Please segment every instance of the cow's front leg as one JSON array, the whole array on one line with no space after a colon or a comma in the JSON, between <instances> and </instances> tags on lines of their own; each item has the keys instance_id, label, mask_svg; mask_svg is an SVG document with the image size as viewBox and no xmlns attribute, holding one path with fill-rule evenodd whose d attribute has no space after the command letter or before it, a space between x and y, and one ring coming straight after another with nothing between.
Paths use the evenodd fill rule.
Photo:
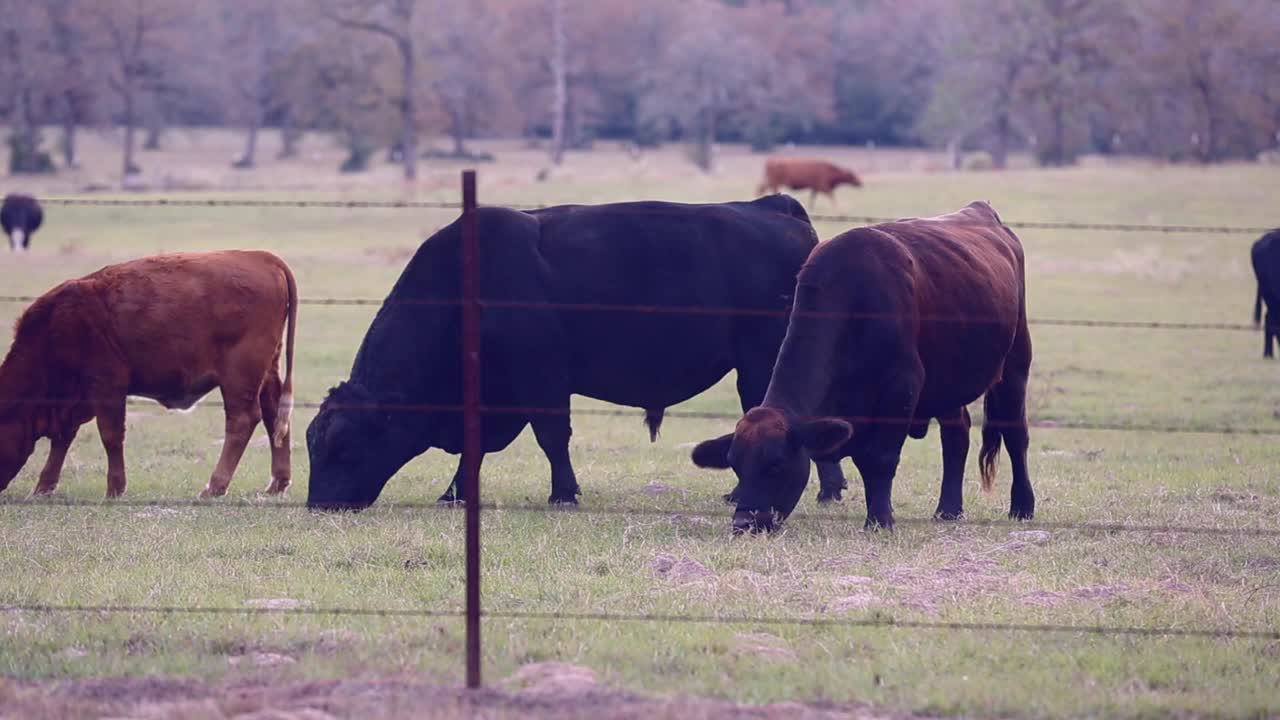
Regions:
<instances>
[{"instance_id":1,"label":"cow's front leg","mask_svg":"<svg viewBox=\"0 0 1280 720\"><path fill-rule=\"evenodd\" d=\"M38 483L31 493L31 497L51 495L57 487L64 462L69 449L78 431L78 427L72 427L68 433L62 436L51 437L51 446L47 460L39 476Z\"/></svg>"},{"instance_id":2,"label":"cow's front leg","mask_svg":"<svg viewBox=\"0 0 1280 720\"><path fill-rule=\"evenodd\" d=\"M106 497L113 498L123 495L127 484L124 459L125 421L125 404L122 399L119 403L98 409L96 413L97 425L102 443L106 452L108 462L107 485Z\"/></svg>"},{"instance_id":3,"label":"cow's front leg","mask_svg":"<svg viewBox=\"0 0 1280 720\"><path fill-rule=\"evenodd\" d=\"M444 493L437 499L437 503L443 505L460 505L465 503L465 480L464 475L466 464L466 459L460 454L458 465L451 483ZM482 464L484 457L483 452L480 457L480 464Z\"/></svg>"},{"instance_id":4,"label":"cow's front leg","mask_svg":"<svg viewBox=\"0 0 1280 720\"><path fill-rule=\"evenodd\" d=\"M571 430L569 414L565 412L541 416L531 422L537 442L545 454L551 466L551 493L548 500L549 504L567 504L576 505L580 489L570 461L569 448Z\"/></svg>"},{"instance_id":5,"label":"cow's front leg","mask_svg":"<svg viewBox=\"0 0 1280 720\"><path fill-rule=\"evenodd\" d=\"M247 398L226 392L224 388L224 404L226 411L224 444L219 459L207 486L200 494L200 498L220 497L225 494L245 449L261 417L261 412L256 391Z\"/></svg>"},{"instance_id":6,"label":"cow's front leg","mask_svg":"<svg viewBox=\"0 0 1280 720\"><path fill-rule=\"evenodd\" d=\"M838 462L825 461L821 462L815 461L820 487L817 499L819 503L833 502L838 503L842 501L842 492L848 485Z\"/></svg>"}]
</instances>

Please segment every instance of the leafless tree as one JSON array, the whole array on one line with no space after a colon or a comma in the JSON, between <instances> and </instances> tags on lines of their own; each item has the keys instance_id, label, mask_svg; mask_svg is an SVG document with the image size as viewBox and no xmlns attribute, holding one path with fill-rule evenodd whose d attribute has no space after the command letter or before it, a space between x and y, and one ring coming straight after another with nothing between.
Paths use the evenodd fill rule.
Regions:
<instances>
[{"instance_id":1,"label":"leafless tree","mask_svg":"<svg viewBox=\"0 0 1280 720\"><path fill-rule=\"evenodd\" d=\"M449 0L437 0L432 12L433 21L428 50L432 75L431 85L433 106L452 140L454 156L467 155L465 143L467 137L482 126L501 127L494 119L497 114L514 112L515 108L505 101L508 87L503 78L504 71L494 58L501 55L501 5L481 0L458 4Z\"/></svg>"},{"instance_id":2,"label":"leafless tree","mask_svg":"<svg viewBox=\"0 0 1280 720\"><path fill-rule=\"evenodd\" d=\"M76 0L45 0L44 6L48 14L50 39L52 45L54 73L52 91L61 129L60 148L65 166L74 168L78 166L76 135L78 127L93 120L93 112L97 99L97 84L89 66L90 30L83 14L75 12L77 5Z\"/></svg>"},{"instance_id":3,"label":"leafless tree","mask_svg":"<svg viewBox=\"0 0 1280 720\"><path fill-rule=\"evenodd\" d=\"M1222 0L1211 3L1184 0L1146 1L1138 5L1147 21L1146 53L1147 79L1155 90L1189 112L1191 154L1207 163L1225 158L1234 139L1244 139L1243 146L1263 142L1275 108L1268 103L1275 96L1265 88L1278 82L1273 75L1261 88L1255 82L1257 65L1275 45L1275 36L1257 32L1259 27L1276 27L1275 19L1280 10L1276 3L1245 0ZM1241 136L1255 135L1252 142Z\"/></svg>"},{"instance_id":4,"label":"leafless tree","mask_svg":"<svg viewBox=\"0 0 1280 720\"><path fill-rule=\"evenodd\" d=\"M120 103L120 116L125 130L122 158L122 175L127 176L141 172L135 161L136 132L146 94L157 89L161 72L167 60L166 54L173 49L175 31L181 27L182 7L174 0L119 0L109 3L94 3L91 8L94 23L100 35L98 50L108 84Z\"/></svg>"},{"instance_id":5,"label":"leafless tree","mask_svg":"<svg viewBox=\"0 0 1280 720\"><path fill-rule=\"evenodd\" d=\"M920 131L927 136L950 143L962 143L971 137L990 137L989 147L996 168L1005 168L1010 150L1019 137L1028 135L1023 109L1024 88L1035 51L1035 39L1029 29L1032 7L1023 0L957 0L947 7L948 14L942 22L945 32L939 40L945 67L936 75L929 103L920 121Z\"/></svg>"},{"instance_id":6,"label":"leafless tree","mask_svg":"<svg viewBox=\"0 0 1280 720\"><path fill-rule=\"evenodd\" d=\"M414 25L418 7L418 0L333 0L331 9L326 10L327 16L342 28L376 35L386 39L394 46L400 65L400 82L398 95L393 102L400 108L401 128L399 142L406 181L414 181L417 177L419 118L416 97L419 59Z\"/></svg>"},{"instance_id":7,"label":"leafless tree","mask_svg":"<svg viewBox=\"0 0 1280 720\"><path fill-rule=\"evenodd\" d=\"M224 9L223 26L225 30L224 52L228 60L227 82L234 118L246 128L245 149L233 166L245 169L255 167L259 132L273 114L286 112L287 96L282 87L285 64L306 31L305 25L299 21L303 7L288 0L277 0L273 2Z\"/></svg>"},{"instance_id":8,"label":"leafless tree","mask_svg":"<svg viewBox=\"0 0 1280 720\"><path fill-rule=\"evenodd\" d=\"M564 0L550 0L551 42L549 61L553 87L551 113L552 131L549 153L552 164L557 166L562 163L565 143L565 129L568 101L568 64L565 19Z\"/></svg>"},{"instance_id":9,"label":"leafless tree","mask_svg":"<svg viewBox=\"0 0 1280 720\"><path fill-rule=\"evenodd\" d=\"M689 139L691 160L705 172L713 167L713 145L724 126L736 119L749 104L748 96L759 65L761 53L725 21L726 10L709 2L694 2L689 7L681 28L664 53L664 62L655 68L651 92L644 100L644 114L648 119L669 122Z\"/></svg>"},{"instance_id":10,"label":"leafless tree","mask_svg":"<svg viewBox=\"0 0 1280 720\"><path fill-rule=\"evenodd\" d=\"M9 139L11 173L35 173L52 172L54 168L49 155L41 149L40 111L47 97L49 50L47 17L39 4L11 0L5 0L0 6L0 41L3 45L5 102L11 125Z\"/></svg>"}]
</instances>

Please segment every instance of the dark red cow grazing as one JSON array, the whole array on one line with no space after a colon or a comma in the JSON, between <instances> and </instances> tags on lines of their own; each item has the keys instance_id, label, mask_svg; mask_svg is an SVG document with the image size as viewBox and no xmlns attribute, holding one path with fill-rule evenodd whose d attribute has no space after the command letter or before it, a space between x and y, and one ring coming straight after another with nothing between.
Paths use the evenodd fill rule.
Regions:
<instances>
[{"instance_id":1,"label":"dark red cow grazing","mask_svg":"<svg viewBox=\"0 0 1280 720\"><path fill-rule=\"evenodd\" d=\"M0 491L8 485L29 458L39 437L50 437L51 450L32 495L50 494L56 489L63 461L79 427L95 417L108 460L107 497L117 497L125 492L124 444L126 396L151 397L167 408L189 409L214 388L221 388L226 413L225 440L218 463L201 497L223 496L259 419L265 423L272 442L272 480L266 492L280 493L290 485L290 417L292 409L292 370L297 308L296 280L283 260L268 252L227 251L162 255L110 266L84 277L62 283L35 301L18 320L13 343L0 367ZM278 368L286 325L285 376L282 383Z\"/></svg>"},{"instance_id":2,"label":"dark red cow grazing","mask_svg":"<svg viewBox=\"0 0 1280 720\"><path fill-rule=\"evenodd\" d=\"M797 190L809 189L811 193L811 207L816 200L816 194L825 193L831 201L835 203L833 191L844 183L858 188L862 185L859 179L852 171L825 161L799 158L771 158L766 161L764 180L757 189L757 194L773 193L782 188Z\"/></svg>"},{"instance_id":3,"label":"dark red cow grazing","mask_svg":"<svg viewBox=\"0 0 1280 720\"><path fill-rule=\"evenodd\" d=\"M980 460L983 488L991 488L996 457L1003 439L1013 470L1010 517L1029 520L1034 514L1034 497L1026 466L1028 438L1024 399L1033 350L1026 320L1023 248L986 202L976 202L955 213L934 218L904 220L852 230L815 248L799 273L793 313L763 403L740 419L735 432L697 445L692 460L701 467L734 468L740 481L734 531L769 529L793 510L807 482L810 457L831 460L850 456L864 479L868 527L893 527L891 491L905 437L923 438L932 417L940 420L944 470L936 518L956 519L962 516L962 478L969 445L967 405L985 394L985 415Z\"/></svg>"},{"instance_id":4,"label":"dark red cow grazing","mask_svg":"<svg viewBox=\"0 0 1280 720\"><path fill-rule=\"evenodd\" d=\"M1273 339L1280 337L1280 229L1276 229L1262 236L1251 248L1251 260L1257 284L1254 313L1254 325L1261 324L1262 320L1264 301L1266 305L1266 322L1264 328L1264 358L1273 358Z\"/></svg>"}]
</instances>

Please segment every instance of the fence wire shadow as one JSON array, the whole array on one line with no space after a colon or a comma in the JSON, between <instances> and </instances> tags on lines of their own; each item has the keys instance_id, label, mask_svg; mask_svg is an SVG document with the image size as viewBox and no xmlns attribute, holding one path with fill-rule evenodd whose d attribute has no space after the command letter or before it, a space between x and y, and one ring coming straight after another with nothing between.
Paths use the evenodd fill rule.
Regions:
<instances>
[{"instance_id":1,"label":"fence wire shadow","mask_svg":"<svg viewBox=\"0 0 1280 720\"><path fill-rule=\"evenodd\" d=\"M1257 640L1280 640L1280 630L1235 627L1215 628L1193 627L937 621L896 618L880 613L860 618L812 618L775 616L612 613L595 612L486 610L481 613L482 618L533 621L680 624L778 626L857 629L890 628L953 632L1063 634L1111 637L1160 637ZM278 608L213 606L117 605L83 605L12 602L0 605L0 611L59 614L108 614L286 616L409 618L463 618L465 610L446 608L396 608L306 607Z\"/></svg>"}]
</instances>

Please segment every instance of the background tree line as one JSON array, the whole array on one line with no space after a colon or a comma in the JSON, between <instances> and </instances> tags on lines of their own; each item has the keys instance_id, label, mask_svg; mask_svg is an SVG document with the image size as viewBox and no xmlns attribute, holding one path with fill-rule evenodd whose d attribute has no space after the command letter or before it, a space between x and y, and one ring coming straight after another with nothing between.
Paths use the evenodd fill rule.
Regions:
<instances>
[{"instance_id":1,"label":"background tree line","mask_svg":"<svg viewBox=\"0 0 1280 720\"><path fill-rule=\"evenodd\" d=\"M1001 167L1012 150L1031 149L1042 164L1069 164L1082 152L1133 153L1206 162L1253 156L1280 141L1280 1L1263 0L647 0L257 0L0 0L0 113L7 121L11 172L48 172L77 163L76 134L87 127L120 129L122 174L139 171L138 151L160 145L168 125L243 127L246 145L235 166L250 169L261 160L260 129L282 129L278 156L292 155L303 132L331 133L348 152L342 171L360 171L382 151L412 179L425 153L467 157L469 138L523 135L546 143L550 163L601 138L630 141L638 148L663 142L687 142L691 161L710 169L716 142L742 141L764 151L781 142L938 146L955 151L985 149ZM448 148L423 150L420 137L448 136Z\"/></svg>"}]
</instances>

